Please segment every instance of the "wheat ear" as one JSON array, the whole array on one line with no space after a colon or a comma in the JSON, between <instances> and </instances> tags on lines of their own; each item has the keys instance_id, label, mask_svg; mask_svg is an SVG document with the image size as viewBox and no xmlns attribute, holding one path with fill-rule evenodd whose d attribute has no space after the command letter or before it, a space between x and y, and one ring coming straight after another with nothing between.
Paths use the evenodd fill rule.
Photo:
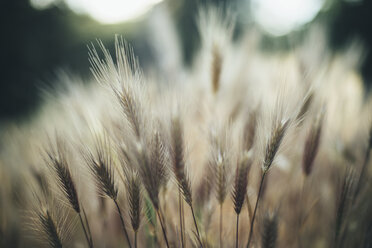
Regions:
<instances>
[{"instance_id":1,"label":"wheat ear","mask_svg":"<svg viewBox=\"0 0 372 248\"><path fill-rule=\"evenodd\" d=\"M223 60L220 52L221 52L219 48L215 43L212 48L212 64L211 71L212 87L212 91L215 95L217 93L220 87L220 80L222 65Z\"/></svg>"},{"instance_id":2,"label":"wheat ear","mask_svg":"<svg viewBox=\"0 0 372 248\"><path fill-rule=\"evenodd\" d=\"M334 236L334 240L333 247L338 248L336 247L341 247L343 243L343 240L345 237L343 230L344 223L347 212L351 203L354 183L355 183L355 177L354 173L352 169L347 169L346 173L345 174L342 179L342 182L339 195L338 194L337 202L336 219Z\"/></svg>"},{"instance_id":3,"label":"wheat ear","mask_svg":"<svg viewBox=\"0 0 372 248\"><path fill-rule=\"evenodd\" d=\"M302 165L303 171L306 176L309 176L312 170L313 166L319 147L321 135L323 120L323 113L321 113L316 119L310 130L310 131L306 139L305 144L303 155L303 161Z\"/></svg>"},{"instance_id":4,"label":"wheat ear","mask_svg":"<svg viewBox=\"0 0 372 248\"><path fill-rule=\"evenodd\" d=\"M256 201L254 210L250 225L250 230L246 247L248 248L251 242L252 238L253 230L254 226L254 222L256 215L258 205L262 192L265 176L272 164L274 160L276 154L281 144L290 122L290 120L288 119L277 123L273 130L270 138L267 144L265 152L265 157L263 163L262 170L262 174L259 188Z\"/></svg>"},{"instance_id":5,"label":"wheat ear","mask_svg":"<svg viewBox=\"0 0 372 248\"><path fill-rule=\"evenodd\" d=\"M221 248L223 243L222 240L223 220L223 214L222 212L223 204L225 200L227 193L227 182L226 169L226 165L224 160L221 156L221 160L218 160L216 166L216 170L215 175L216 173L216 178L217 184L216 182L217 192L217 198L220 208L220 224L219 226L220 246Z\"/></svg>"},{"instance_id":6,"label":"wheat ear","mask_svg":"<svg viewBox=\"0 0 372 248\"><path fill-rule=\"evenodd\" d=\"M57 225L55 221L49 211L50 210L44 209L46 210L40 210L40 212L36 214L40 222L43 233L45 233L47 239L50 246L50 247L57 248L63 248L61 239L60 232L57 227Z\"/></svg>"},{"instance_id":7,"label":"wheat ear","mask_svg":"<svg viewBox=\"0 0 372 248\"><path fill-rule=\"evenodd\" d=\"M235 246L238 247L239 243L239 217L242 207L244 203L245 197L247 191L248 179L248 173L250 169L252 161L250 157L252 155L248 154L245 154L241 161L238 164L237 169L236 167L235 181L232 194L234 206L234 208L236 215L236 233Z\"/></svg>"},{"instance_id":8,"label":"wheat ear","mask_svg":"<svg viewBox=\"0 0 372 248\"><path fill-rule=\"evenodd\" d=\"M263 219L263 230L261 234L261 247L264 248L275 248L278 235L278 223L277 214L275 213L272 214L266 213Z\"/></svg>"},{"instance_id":9,"label":"wheat ear","mask_svg":"<svg viewBox=\"0 0 372 248\"><path fill-rule=\"evenodd\" d=\"M164 239L168 248L169 246L165 225L160 209L159 194L161 186L166 184L167 180L168 170L166 162L166 150L161 137L160 133L156 131L153 136L150 143L150 154L147 154L143 148L142 145L138 145L136 150L139 169L139 173L142 179L144 187L151 202L154 207L160 222L163 234Z\"/></svg>"},{"instance_id":10,"label":"wheat ear","mask_svg":"<svg viewBox=\"0 0 372 248\"><path fill-rule=\"evenodd\" d=\"M111 151L111 147L107 135L102 138L96 138L96 144L95 148L96 156L94 156L90 151L86 157L87 163L99 189L106 195L113 200L117 209L121 222L124 234L129 247L132 248L130 241L128 233L126 229L123 216L117 200L118 194L118 189L115 183L114 174L114 169L113 162L109 153Z\"/></svg>"},{"instance_id":11,"label":"wheat ear","mask_svg":"<svg viewBox=\"0 0 372 248\"><path fill-rule=\"evenodd\" d=\"M138 174L135 172L130 172L129 176L128 174L126 183L128 193L127 198L129 205L129 214L131 221L132 228L134 233L134 247L137 248L137 235L141 220L142 199L141 194L141 183Z\"/></svg>"},{"instance_id":12,"label":"wheat ear","mask_svg":"<svg viewBox=\"0 0 372 248\"><path fill-rule=\"evenodd\" d=\"M186 172L185 167L184 151L183 136L183 132L179 117L175 117L172 121L171 131L172 147L171 149L172 153L173 166L173 170L179 189L181 192L185 201L189 206L191 210L194 223L199 243L202 248L203 246L201 242L201 239L198 226L196 220L194 211L192 203L192 199L191 184Z\"/></svg>"},{"instance_id":13,"label":"wheat ear","mask_svg":"<svg viewBox=\"0 0 372 248\"><path fill-rule=\"evenodd\" d=\"M86 227L81 215L81 210L78 197L77 190L70 171L65 152L65 148L62 143L61 139L57 139L56 146L57 146L55 151L51 150L46 151L47 156L46 161L54 170L57 176L57 182L58 186L70 204L73 210L77 213L84 232L85 237L90 248L93 248L93 243L91 233L88 231L90 227Z\"/></svg>"}]
</instances>

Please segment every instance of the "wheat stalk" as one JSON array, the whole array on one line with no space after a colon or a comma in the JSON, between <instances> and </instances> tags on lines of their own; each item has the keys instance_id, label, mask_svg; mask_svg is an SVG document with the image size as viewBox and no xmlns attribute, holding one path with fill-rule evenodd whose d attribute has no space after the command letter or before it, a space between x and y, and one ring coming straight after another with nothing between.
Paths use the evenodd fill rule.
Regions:
<instances>
[{"instance_id":1,"label":"wheat stalk","mask_svg":"<svg viewBox=\"0 0 372 248\"><path fill-rule=\"evenodd\" d=\"M278 223L277 214L275 213L271 214L267 213L264 215L263 222L263 230L261 234L261 247L264 248L275 248L276 246L278 234Z\"/></svg>"},{"instance_id":2,"label":"wheat stalk","mask_svg":"<svg viewBox=\"0 0 372 248\"><path fill-rule=\"evenodd\" d=\"M172 154L173 170L179 189L182 194L185 201L189 206L191 210L194 223L197 235L197 237L201 247L203 247L202 242L201 244L201 239L198 226L196 220L192 200L191 184L186 172L184 155L183 132L179 117L176 117L172 120L171 131L172 146L171 148Z\"/></svg>"},{"instance_id":3,"label":"wheat stalk","mask_svg":"<svg viewBox=\"0 0 372 248\"><path fill-rule=\"evenodd\" d=\"M141 192L141 184L140 179L137 173L135 172L130 172L129 176L128 174L126 184L128 193L127 198L129 205L129 215L131 219L131 222L132 228L134 232L134 247L137 248L137 235L141 220L142 201Z\"/></svg>"},{"instance_id":4,"label":"wheat stalk","mask_svg":"<svg viewBox=\"0 0 372 248\"><path fill-rule=\"evenodd\" d=\"M102 138L96 138L95 151L95 156L92 152L88 151L88 153L85 157L87 164L96 182L98 189L102 191L107 196L112 199L117 209L121 222L124 234L129 247L131 247L129 236L125 226L124 219L120 208L118 202L118 188L115 183L113 162L109 152L111 151L111 146L109 142L108 137L106 135Z\"/></svg>"},{"instance_id":5,"label":"wheat stalk","mask_svg":"<svg viewBox=\"0 0 372 248\"><path fill-rule=\"evenodd\" d=\"M235 180L233 189L232 194L234 206L234 208L236 215L236 235L235 246L238 247L239 241L239 217L245 198L247 190L248 180L248 175L252 162L251 158L251 154L247 153L246 153L239 163L236 169Z\"/></svg>"},{"instance_id":6,"label":"wheat stalk","mask_svg":"<svg viewBox=\"0 0 372 248\"><path fill-rule=\"evenodd\" d=\"M310 131L305 141L305 145L303 155L302 167L304 172L305 176L309 176L312 170L314 162L315 159L319 148L320 141L323 122L324 115L322 112L316 119L310 130Z\"/></svg>"},{"instance_id":7,"label":"wheat stalk","mask_svg":"<svg viewBox=\"0 0 372 248\"><path fill-rule=\"evenodd\" d=\"M353 198L353 201L354 203L361 189L363 181L364 178L366 173L365 174L370 158L370 154L372 147L372 124L370 127L368 139L368 145L366 150L361 170L359 174L358 181L357 179L355 191Z\"/></svg>"},{"instance_id":8,"label":"wheat stalk","mask_svg":"<svg viewBox=\"0 0 372 248\"><path fill-rule=\"evenodd\" d=\"M336 219L334 235L334 240L333 247L342 247L345 236L342 229L344 225L345 218L349 209L349 206L351 203L353 191L353 187L355 182L355 175L353 170L349 168L346 172L342 179L341 187L338 195L336 207L337 207L336 214Z\"/></svg>"},{"instance_id":9,"label":"wheat stalk","mask_svg":"<svg viewBox=\"0 0 372 248\"><path fill-rule=\"evenodd\" d=\"M61 140L57 137L56 146L56 150L51 150L53 149L46 150L47 157L46 162L53 168L55 173L56 173L58 186L74 211L78 214L80 222L84 232L85 237L90 248L94 247L93 246L92 236L89 230L89 227L86 227L86 225L82 219L80 205L76 187L71 174L67 160L65 148Z\"/></svg>"},{"instance_id":10,"label":"wheat stalk","mask_svg":"<svg viewBox=\"0 0 372 248\"><path fill-rule=\"evenodd\" d=\"M303 100L301 107L295 119L299 124L300 125L303 123L304 119L310 108L314 99L314 92L312 91L310 91L305 97Z\"/></svg>"},{"instance_id":11,"label":"wheat stalk","mask_svg":"<svg viewBox=\"0 0 372 248\"><path fill-rule=\"evenodd\" d=\"M262 192L265 176L270 168L274 160L276 154L281 144L290 122L290 120L288 119L277 123L273 130L266 146L265 155L262 168L262 174L261 179L254 210L250 225L250 230L248 238L247 247L248 248L250 244L252 237L254 225L254 222L256 215L258 205Z\"/></svg>"},{"instance_id":12,"label":"wheat stalk","mask_svg":"<svg viewBox=\"0 0 372 248\"><path fill-rule=\"evenodd\" d=\"M166 161L167 155L165 146L163 144L162 138L159 132L155 131L151 139L149 152L148 153L143 149L145 145L137 144L135 151L137 159L139 175L140 175L145 189L150 200L154 207L159 219L162 228L164 240L169 248L169 244L166 232L165 223L162 216L160 209L159 194L160 188L166 184L168 177L168 170Z\"/></svg>"}]
</instances>

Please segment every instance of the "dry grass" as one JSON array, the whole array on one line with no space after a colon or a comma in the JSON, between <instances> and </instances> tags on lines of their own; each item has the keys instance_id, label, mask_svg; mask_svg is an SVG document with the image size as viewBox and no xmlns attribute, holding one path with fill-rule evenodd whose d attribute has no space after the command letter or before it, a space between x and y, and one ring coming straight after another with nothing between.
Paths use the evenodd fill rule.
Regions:
<instances>
[{"instance_id":1,"label":"dry grass","mask_svg":"<svg viewBox=\"0 0 372 248\"><path fill-rule=\"evenodd\" d=\"M370 158L372 143L371 109L372 99L364 90L357 65L352 65L343 54L333 55L326 49L320 54L304 55L309 49L306 44L299 44L295 53L266 55L259 50L260 36L253 32L232 39L234 28L232 14L214 8L200 10L198 23L202 42L201 48L190 68L173 68L172 75L165 74L160 77L149 77L141 70L130 46L117 36L115 59L99 41L100 49L90 48L90 60L95 81L88 85L67 83L68 88L65 92L49 95L43 108L35 120L24 126L8 125L1 138L0 161L0 247L133 247L280 247L370 247L372 232ZM309 41L322 36L310 33ZM52 132L60 134L54 139L47 138ZM164 84L159 78L175 83ZM75 79L64 77L67 82Z\"/></svg>"}]
</instances>

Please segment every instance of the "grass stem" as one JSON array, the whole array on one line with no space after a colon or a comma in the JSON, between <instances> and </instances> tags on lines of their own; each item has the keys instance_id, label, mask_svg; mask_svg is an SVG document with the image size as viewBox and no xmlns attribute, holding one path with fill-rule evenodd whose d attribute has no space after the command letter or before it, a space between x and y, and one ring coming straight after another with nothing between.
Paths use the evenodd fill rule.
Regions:
<instances>
[{"instance_id":1,"label":"grass stem","mask_svg":"<svg viewBox=\"0 0 372 248\"><path fill-rule=\"evenodd\" d=\"M366 174L366 171L365 173L368 164L370 155L371 147L369 146L366 151L362 167L360 173L355 190L354 196L353 199L354 204L355 202L355 201L360 191L363 180L364 174Z\"/></svg>"},{"instance_id":2,"label":"grass stem","mask_svg":"<svg viewBox=\"0 0 372 248\"><path fill-rule=\"evenodd\" d=\"M193 205L190 206L193 218L194 223L196 230L199 241L201 247L203 248L203 245L202 244L200 235L196 220L193 207L191 206Z\"/></svg>"},{"instance_id":3,"label":"grass stem","mask_svg":"<svg viewBox=\"0 0 372 248\"><path fill-rule=\"evenodd\" d=\"M137 237L138 231L135 231L134 234L134 247L137 248Z\"/></svg>"},{"instance_id":4,"label":"grass stem","mask_svg":"<svg viewBox=\"0 0 372 248\"><path fill-rule=\"evenodd\" d=\"M181 193L180 188L179 190L179 210L180 226L181 243L181 247L183 248L184 246L184 229L183 225L184 221L183 209L183 205Z\"/></svg>"},{"instance_id":5,"label":"grass stem","mask_svg":"<svg viewBox=\"0 0 372 248\"><path fill-rule=\"evenodd\" d=\"M236 236L235 245L236 243L235 247L238 248L239 242L239 214L237 214L236 223Z\"/></svg>"},{"instance_id":6,"label":"grass stem","mask_svg":"<svg viewBox=\"0 0 372 248\"><path fill-rule=\"evenodd\" d=\"M253 212L252 214L252 209L249 199L248 195L247 193L245 197L246 199L247 210L249 219L250 221L252 218Z\"/></svg>"},{"instance_id":7,"label":"grass stem","mask_svg":"<svg viewBox=\"0 0 372 248\"><path fill-rule=\"evenodd\" d=\"M81 214L81 212L78 213L79 217L84 233L85 236L89 247L92 248L93 248L93 245L91 237L89 236L84 224Z\"/></svg>"},{"instance_id":8,"label":"grass stem","mask_svg":"<svg viewBox=\"0 0 372 248\"><path fill-rule=\"evenodd\" d=\"M169 245L167 237L165 228L161 214L159 210L156 210L161 226L164 238L164 239L166 243L167 248L169 248Z\"/></svg>"},{"instance_id":9,"label":"grass stem","mask_svg":"<svg viewBox=\"0 0 372 248\"><path fill-rule=\"evenodd\" d=\"M117 200L113 199L115 200L113 200L115 204L119 214L122 226L124 233L125 236L128 244L130 248L132 247L129 239L129 236L126 229L123 217L119 206L117 202Z\"/></svg>"},{"instance_id":10,"label":"grass stem","mask_svg":"<svg viewBox=\"0 0 372 248\"><path fill-rule=\"evenodd\" d=\"M220 204L220 225L219 232L220 244L220 248L222 248L223 244L222 241L222 237L223 221L223 215L222 210L223 204Z\"/></svg>"},{"instance_id":11,"label":"grass stem","mask_svg":"<svg viewBox=\"0 0 372 248\"><path fill-rule=\"evenodd\" d=\"M253 230L254 226L254 222L256 214L259 201L261 196L264 180L265 176L267 172L265 169L262 175L261 180L257 197L253 214L250 225L250 230L247 245L246 247L248 248L251 242L252 238Z\"/></svg>"}]
</instances>

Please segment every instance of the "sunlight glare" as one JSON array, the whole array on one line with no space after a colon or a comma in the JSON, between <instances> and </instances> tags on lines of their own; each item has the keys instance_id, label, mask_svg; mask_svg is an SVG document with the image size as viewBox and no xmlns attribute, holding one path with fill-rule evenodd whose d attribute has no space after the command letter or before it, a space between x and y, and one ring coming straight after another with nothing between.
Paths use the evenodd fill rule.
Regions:
<instances>
[{"instance_id":1,"label":"sunlight glare","mask_svg":"<svg viewBox=\"0 0 372 248\"><path fill-rule=\"evenodd\" d=\"M78 14L87 14L96 20L102 23L107 24L113 24L122 22L134 19L144 14L153 6L163 0L64 0L64 1L68 7ZM57 2L57 0L30 0L32 6L39 9L48 7L53 2Z\"/></svg>"},{"instance_id":2,"label":"sunlight glare","mask_svg":"<svg viewBox=\"0 0 372 248\"><path fill-rule=\"evenodd\" d=\"M277 36L285 35L295 29L300 27L305 24L313 20L314 17L316 16L323 6L324 0L252 0L251 3L252 13L255 20L262 28L271 34Z\"/></svg>"}]
</instances>

